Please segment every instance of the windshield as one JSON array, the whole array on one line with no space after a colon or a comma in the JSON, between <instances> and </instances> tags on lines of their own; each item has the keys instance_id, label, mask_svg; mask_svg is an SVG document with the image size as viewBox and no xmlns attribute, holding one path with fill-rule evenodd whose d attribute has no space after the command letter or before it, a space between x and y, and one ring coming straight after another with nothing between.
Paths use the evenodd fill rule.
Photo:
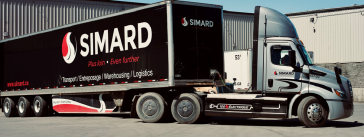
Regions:
<instances>
[{"instance_id":1,"label":"windshield","mask_svg":"<svg viewBox=\"0 0 364 137\"><path fill-rule=\"evenodd\" d=\"M313 64L304 46L302 45L297 45L298 51L299 49L300 55L301 55L305 65L313 65Z\"/></svg>"}]
</instances>

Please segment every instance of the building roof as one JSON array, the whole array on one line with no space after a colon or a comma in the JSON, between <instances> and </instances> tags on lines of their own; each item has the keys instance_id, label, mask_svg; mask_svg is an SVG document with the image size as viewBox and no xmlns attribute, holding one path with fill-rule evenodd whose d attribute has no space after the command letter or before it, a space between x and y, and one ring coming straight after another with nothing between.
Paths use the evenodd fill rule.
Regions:
<instances>
[{"instance_id":1,"label":"building roof","mask_svg":"<svg viewBox=\"0 0 364 137\"><path fill-rule=\"evenodd\" d=\"M287 13L284 15L289 16L301 15L308 14L312 14L317 13L328 12L339 11L344 10L357 9L364 8L364 5L356 5L352 6L343 7L333 8L323 9L313 10L301 12Z\"/></svg>"},{"instance_id":2,"label":"building roof","mask_svg":"<svg viewBox=\"0 0 364 137\"><path fill-rule=\"evenodd\" d=\"M250 13L242 12L231 11L223 10L224 13L232 13L237 14L250 15L254 15L254 13Z\"/></svg>"},{"instance_id":3,"label":"building roof","mask_svg":"<svg viewBox=\"0 0 364 137\"><path fill-rule=\"evenodd\" d=\"M90 1L105 2L112 3L127 4L131 4L144 6L142 5L148 5L148 3L144 3L130 2L123 1L109 0L83 0L86 1Z\"/></svg>"}]
</instances>

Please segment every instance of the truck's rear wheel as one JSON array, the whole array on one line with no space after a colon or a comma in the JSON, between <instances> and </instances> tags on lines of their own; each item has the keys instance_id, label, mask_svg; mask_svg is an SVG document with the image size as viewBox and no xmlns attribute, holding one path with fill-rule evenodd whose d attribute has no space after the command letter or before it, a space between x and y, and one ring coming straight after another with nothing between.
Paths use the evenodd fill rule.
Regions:
<instances>
[{"instance_id":1,"label":"truck's rear wheel","mask_svg":"<svg viewBox=\"0 0 364 137\"><path fill-rule=\"evenodd\" d=\"M34 99L33 104L33 111L35 115L35 116L40 117L45 116L47 113L47 105L45 100L40 96L36 96Z\"/></svg>"},{"instance_id":2,"label":"truck's rear wheel","mask_svg":"<svg viewBox=\"0 0 364 137\"><path fill-rule=\"evenodd\" d=\"M7 97L4 101L3 104L4 113L6 117L12 117L16 116L17 112L16 106L13 100L12 99Z\"/></svg>"},{"instance_id":3,"label":"truck's rear wheel","mask_svg":"<svg viewBox=\"0 0 364 137\"><path fill-rule=\"evenodd\" d=\"M31 111L31 106L29 100L24 97L20 97L18 101L18 113L20 117L26 117L30 115Z\"/></svg>"},{"instance_id":4,"label":"truck's rear wheel","mask_svg":"<svg viewBox=\"0 0 364 137\"><path fill-rule=\"evenodd\" d=\"M320 127L324 125L327 121L328 117L328 113L327 108L325 108L322 102L321 102L316 98L312 96L310 96L305 98L300 102L300 103L298 107L298 117L300 121L304 126L309 127Z\"/></svg>"},{"instance_id":5,"label":"truck's rear wheel","mask_svg":"<svg viewBox=\"0 0 364 137\"><path fill-rule=\"evenodd\" d=\"M158 122L162 119L165 114L166 110L166 106L167 104L166 102L161 95L158 94L153 92L149 92L151 93L146 93L144 94L138 99L136 107L136 110L139 118L145 122L150 123Z\"/></svg>"},{"instance_id":6,"label":"truck's rear wheel","mask_svg":"<svg viewBox=\"0 0 364 137\"><path fill-rule=\"evenodd\" d=\"M190 124L196 122L199 118L201 114L201 104L198 98L199 97L189 93L184 93L174 99L171 105L171 111L173 116L175 120L182 124Z\"/></svg>"}]
</instances>

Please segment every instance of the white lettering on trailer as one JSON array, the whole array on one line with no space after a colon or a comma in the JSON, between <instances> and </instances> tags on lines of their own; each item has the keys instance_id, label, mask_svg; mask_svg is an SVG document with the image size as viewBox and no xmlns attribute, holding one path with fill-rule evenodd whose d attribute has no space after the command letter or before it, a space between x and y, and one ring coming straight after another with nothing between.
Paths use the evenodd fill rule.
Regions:
<instances>
[{"instance_id":1,"label":"white lettering on trailer","mask_svg":"<svg viewBox=\"0 0 364 137\"><path fill-rule=\"evenodd\" d=\"M118 28L114 28L113 34L112 38L111 43L110 53L112 53L114 48L116 47L120 47L119 48L120 51L124 51L122 43L119 32ZM118 41L115 41L116 40Z\"/></svg>"},{"instance_id":2,"label":"white lettering on trailer","mask_svg":"<svg viewBox=\"0 0 364 137\"><path fill-rule=\"evenodd\" d=\"M150 43L152 38L152 30L150 26L147 22L141 22L143 23L139 23L138 26L138 48L143 48L147 47ZM143 44L142 39L142 28L145 28L147 31L148 35L147 39Z\"/></svg>"},{"instance_id":3,"label":"white lettering on trailer","mask_svg":"<svg viewBox=\"0 0 364 137\"><path fill-rule=\"evenodd\" d=\"M213 27L214 25L213 21L204 20L190 19L190 25L195 26L200 26L203 27L201 26L206 27Z\"/></svg>"},{"instance_id":4,"label":"white lettering on trailer","mask_svg":"<svg viewBox=\"0 0 364 137\"><path fill-rule=\"evenodd\" d=\"M106 48L105 51L107 53L109 52L108 41L108 30L104 30L102 38L102 41L100 38L99 32L95 32L95 55L98 55L98 50L99 48L101 53L102 52L104 51L104 47Z\"/></svg>"},{"instance_id":5,"label":"white lettering on trailer","mask_svg":"<svg viewBox=\"0 0 364 137\"><path fill-rule=\"evenodd\" d=\"M108 30L104 30L102 35L101 37L99 32L96 32L88 34L82 34L80 38L80 45L84 48L82 49L81 49L80 53L83 57L87 57L89 55L97 55L100 53L110 53L114 52L114 47L119 47L119 51L121 51L128 50L130 45L132 49L137 49L137 46L134 41L136 36L136 28L132 25L126 25L128 26L124 26L124 45L121 43L123 43L120 36L119 30L118 28L114 28L112 37L110 46L109 43L109 39ZM144 48L148 47L151 42L152 38L152 29L148 22L142 22L138 24L138 48ZM143 43L142 32L143 29L147 30L147 38ZM129 37L128 33L130 32L132 33ZM86 42L89 38L89 43L85 42L86 39ZM108 47L111 46L110 48Z\"/></svg>"},{"instance_id":6,"label":"white lettering on trailer","mask_svg":"<svg viewBox=\"0 0 364 137\"><path fill-rule=\"evenodd\" d=\"M136 46L134 42L135 36L135 27L133 25L129 25L124 27L124 31L125 41L124 39L125 43L125 50L128 50L128 43L130 43L130 44L132 48L132 49L136 49ZM130 38L128 35L128 31L131 31L132 32Z\"/></svg>"},{"instance_id":7,"label":"white lettering on trailer","mask_svg":"<svg viewBox=\"0 0 364 137\"><path fill-rule=\"evenodd\" d=\"M85 48L85 51L81 50L80 53L83 57L86 57L88 55L89 51L89 45L82 40L87 39L90 37L86 34L82 34L81 39L80 37L80 42L82 47Z\"/></svg>"}]
</instances>

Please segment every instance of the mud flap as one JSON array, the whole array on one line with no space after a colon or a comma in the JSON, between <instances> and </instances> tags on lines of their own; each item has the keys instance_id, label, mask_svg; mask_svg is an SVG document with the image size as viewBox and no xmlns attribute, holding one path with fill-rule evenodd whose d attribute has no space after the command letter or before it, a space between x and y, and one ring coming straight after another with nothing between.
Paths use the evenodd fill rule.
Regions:
<instances>
[{"instance_id":1,"label":"mud flap","mask_svg":"<svg viewBox=\"0 0 364 137\"><path fill-rule=\"evenodd\" d=\"M136 110L136 105L138 100L140 96L141 95L136 95L133 97L132 104L132 108L130 113L130 117L133 118L138 118L138 116Z\"/></svg>"}]
</instances>

